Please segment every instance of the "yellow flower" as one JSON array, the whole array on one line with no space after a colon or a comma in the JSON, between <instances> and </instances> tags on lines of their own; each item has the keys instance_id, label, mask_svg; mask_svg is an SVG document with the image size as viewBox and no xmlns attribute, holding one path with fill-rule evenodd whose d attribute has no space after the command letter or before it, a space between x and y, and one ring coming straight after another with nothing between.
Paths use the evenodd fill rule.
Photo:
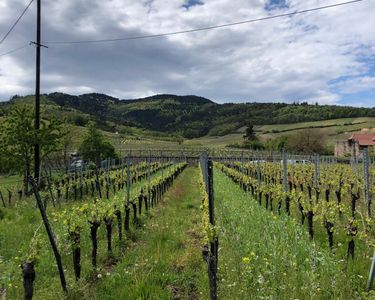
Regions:
<instances>
[{"instance_id":1,"label":"yellow flower","mask_svg":"<svg viewBox=\"0 0 375 300\"><path fill-rule=\"evenodd\" d=\"M248 264L250 262L250 258L248 257L243 257L242 259L243 263Z\"/></svg>"}]
</instances>

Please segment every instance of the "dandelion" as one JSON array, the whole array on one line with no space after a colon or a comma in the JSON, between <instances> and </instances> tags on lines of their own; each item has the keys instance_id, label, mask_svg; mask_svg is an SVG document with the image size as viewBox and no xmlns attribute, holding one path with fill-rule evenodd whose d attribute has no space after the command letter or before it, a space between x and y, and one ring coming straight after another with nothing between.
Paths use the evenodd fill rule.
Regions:
<instances>
[{"instance_id":1,"label":"dandelion","mask_svg":"<svg viewBox=\"0 0 375 300\"><path fill-rule=\"evenodd\" d=\"M242 260L243 263L248 264L250 262L250 258L248 257L243 257Z\"/></svg>"},{"instance_id":2,"label":"dandelion","mask_svg":"<svg viewBox=\"0 0 375 300\"><path fill-rule=\"evenodd\" d=\"M112 275L108 272L105 274L108 276Z\"/></svg>"},{"instance_id":3,"label":"dandelion","mask_svg":"<svg viewBox=\"0 0 375 300\"><path fill-rule=\"evenodd\" d=\"M102 274L98 273L100 274L97 274L97 278L100 278L98 279L102 278Z\"/></svg>"}]
</instances>

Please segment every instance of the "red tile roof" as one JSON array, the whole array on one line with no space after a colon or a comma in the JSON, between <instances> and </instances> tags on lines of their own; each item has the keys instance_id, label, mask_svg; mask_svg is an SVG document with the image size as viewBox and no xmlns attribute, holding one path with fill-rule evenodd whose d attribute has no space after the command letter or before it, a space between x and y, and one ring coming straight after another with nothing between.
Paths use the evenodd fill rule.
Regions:
<instances>
[{"instance_id":1,"label":"red tile roof","mask_svg":"<svg viewBox=\"0 0 375 300\"><path fill-rule=\"evenodd\" d=\"M353 134L349 139L349 140L357 142L360 146L375 146L375 134Z\"/></svg>"}]
</instances>

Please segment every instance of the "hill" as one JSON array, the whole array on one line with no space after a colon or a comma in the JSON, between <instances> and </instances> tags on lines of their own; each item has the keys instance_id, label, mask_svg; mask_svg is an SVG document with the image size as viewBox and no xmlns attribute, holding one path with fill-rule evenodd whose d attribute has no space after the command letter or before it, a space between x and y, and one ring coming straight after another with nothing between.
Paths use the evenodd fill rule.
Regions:
<instances>
[{"instance_id":1,"label":"hill","mask_svg":"<svg viewBox=\"0 0 375 300\"><path fill-rule=\"evenodd\" d=\"M117 98L102 94L94 93L76 96L60 93L42 95L42 112L47 117L52 115L64 118L70 123L81 126L85 125L89 119L94 119L103 130L114 132L118 131L130 135L144 134L164 136L182 136L186 138L196 138L206 136L222 136L238 132L239 129L250 123L257 126L279 124L289 124L329 120L345 118L375 117L375 108L357 108L346 106L322 105L309 105L305 103L288 104L284 103L238 103L218 104L206 98L191 95L187 96L170 95L166 94L137 99L121 100ZM33 96L15 97L11 101L0 103L0 116L6 114L8 109L21 103L32 103ZM272 128L270 132L276 133L278 129Z\"/></svg>"}]
</instances>

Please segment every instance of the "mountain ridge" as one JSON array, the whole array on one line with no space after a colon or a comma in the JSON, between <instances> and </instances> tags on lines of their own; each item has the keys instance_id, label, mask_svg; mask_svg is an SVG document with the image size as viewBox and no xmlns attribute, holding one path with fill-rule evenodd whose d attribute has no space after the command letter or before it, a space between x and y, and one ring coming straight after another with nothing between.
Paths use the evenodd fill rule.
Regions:
<instances>
[{"instance_id":1,"label":"mountain ridge","mask_svg":"<svg viewBox=\"0 0 375 300\"><path fill-rule=\"evenodd\" d=\"M206 135L224 135L235 131L239 128L250 124L254 125L277 124L289 124L303 122L355 117L375 117L375 108L361 108L346 106L309 104L305 103L264 103L258 102L236 103L228 103L220 104L203 97L192 95L184 95L162 94L136 99L122 99L99 93L91 93L79 95L72 95L56 92L42 95L42 105L48 106L51 114L63 111L69 114L69 110L73 111L77 120L84 116L85 120L79 120L83 123L89 119L93 119L103 126L112 131L117 131L119 126L129 126L189 138L200 137ZM2 116L13 104L24 103L32 104L33 96L18 97L14 97L9 101L1 104Z\"/></svg>"}]
</instances>

